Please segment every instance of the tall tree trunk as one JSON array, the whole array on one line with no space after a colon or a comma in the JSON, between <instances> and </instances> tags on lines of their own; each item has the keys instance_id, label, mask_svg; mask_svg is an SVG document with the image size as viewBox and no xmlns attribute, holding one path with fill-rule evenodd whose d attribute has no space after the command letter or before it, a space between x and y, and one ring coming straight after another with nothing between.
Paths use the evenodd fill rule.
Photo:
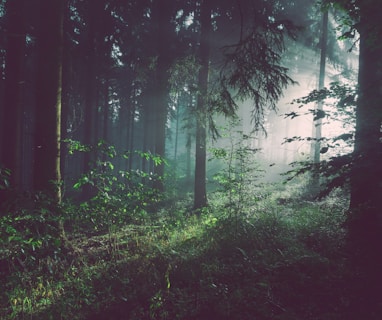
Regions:
<instances>
[{"instance_id":1,"label":"tall tree trunk","mask_svg":"<svg viewBox=\"0 0 382 320\"><path fill-rule=\"evenodd\" d=\"M177 165L178 149L179 131L179 125L180 111L180 107L179 96L177 99L176 109L176 113L175 118L176 116L175 123L175 133L174 152L174 165L175 177L176 179Z\"/></svg>"},{"instance_id":2,"label":"tall tree trunk","mask_svg":"<svg viewBox=\"0 0 382 320\"><path fill-rule=\"evenodd\" d=\"M36 99L35 126L35 138L34 149L35 155L33 175L34 173L34 187L36 191L42 191L46 192L54 198L58 204L61 200L61 175L60 166L61 122L62 75L63 30L63 0L51 0L41 4L41 21L38 36L38 46L39 52L37 72Z\"/></svg>"},{"instance_id":3,"label":"tall tree trunk","mask_svg":"<svg viewBox=\"0 0 382 320\"><path fill-rule=\"evenodd\" d=\"M64 0L52 0L48 2L40 2L40 13L41 15L38 36L38 51L36 95L34 155L33 178L35 191L42 191L51 197L57 206L54 208L58 218L58 229L63 248L68 248L68 241L66 237L63 222L60 216L59 204L62 200L61 153L61 129L62 87L63 47Z\"/></svg>"},{"instance_id":4,"label":"tall tree trunk","mask_svg":"<svg viewBox=\"0 0 382 320\"><path fill-rule=\"evenodd\" d=\"M11 187L18 190L21 182L21 160L22 140L21 138L23 117L22 106L23 82L23 71L26 37L24 23L25 18L23 14L24 10L24 1L20 0L6 1L7 35L5 70L5 86L1 128L2 145L0 164L11 171ZM7 196L5 191L0 191L0 200L6 200Z\"/></svg>"},{"instance_id":5,"label":"tall tree trunk","mask_svg":"<svg viewBox=\"0 0 382 320\"><path fill-rule=\"evenodd\" d=\"M194 210L198 211L207 205L206 184L206 142L207 122L206 109L208 85L209 62L210 56L210 45L209 40L211 25L211 10L208 0L202 1L200 17L201 28L199 54L199 61L201 66L199 71L198 82L199 93L197 98L196 117L196 136L195 145L196 149L195 158L195 174L194 197Z\"/></svg>"},{"instance_id":6,"label":"tall tree trunk","mask_svg":"<svg viewBox=\"0 0 382 320\"><path fill-rule=\"evenodd\" d=\"M155 16L158 34L156 36L156 48L158 56L155 77L154 92L155 134L155 154L163 159L165 158L166 128L168 109L168 87L169 75L168 71L172 61L171 61L174 54L171 49L172 34L174 33L173 26L171 22L171 0L160 1L156 1L156 16ZM164 162L162 162L154 167L154 172L156 176L153 187L160 191L164 191L164 176L165 166ZM165 33L165 37L161 36Z\"/></svg>"},{"instance_id":7,"label":"tall tree trunk","mask_svg":"<svg viewBox=\"0 0 382 320\"><path fill-rule=\"evenodd\" d=\"M155 98L146 93L144 97L144 109L142 115L142 119L139 126L141 129L140 131L142 135L142 144L141 148L142 152L150 152L154 149L155 139L155 135L154 128L156 124L154 120L155 119L154 110L153 112ZM151 159L146 159L145 157L141 157L137 159L142 172L149 174L151 171L152 173ZM154 91L153 87L152 89L153 83L149 82L147 91L150 93ZM132 139L131 143L132 147L134 142ZM134 146L138 150L137 145ZM144 182L148 179L143 179Z\"/></svg>"},{"instance_id":8,"label":"tall tree trunk","mask_svg":"<svg viewBox=\"0 0 382 320\"><path fill-rule=\"evenodd\" d=\"M97 82L96 78L97 74L96 55L96 47L95 43L96 39L95 25L97 22L97 14L98 6L93 7L89 0L88 4L87 27L88 27L87 42L85 52L86 56L85 69L85 77L84 81L86 82L85 88L84 115L85 113L84 122L84 144L94 146L96 142L96 134L97 114L98 112L96 104L97 98ZM83 162L83 171L85 174L89 172L93 161L94 161L96 150L91 150L84 153ZM82 194L83 199L89 199L93 194L93 188L89 184L83 185Z\"/></svg>"},{"instance_id":9,"label":"tall tree trunk","mask_svg":"<svg viewBox=\"0 0 382 320\"><path fill-rule=\"evenodd\" d=\"M104 86L104 90L103 117L103 126L102 139L106 141L107 143L109 140L109 129L110 131L109 124L109 82L110 82L108 78L106 78L105 81Z\"/></svg>"},{"instance_id":10,"label":"tall tree trunk","mask_svg":"<svg viewBox=\"0 0 382 320\"><path fill-rule=\"evenodd\" d=\"M310 184L310 188L309 193L314 197L316 197L320 191L320 176L318 171L318 167L320 163L321 140L322 136L322 120L321 115L323 111L323 101L318 101L316 106L315 113L315 117L319 118L313 122L313 138L316 139L312 141L311 149L312 159L315 166L316 167L312 174ZM320 64L318 84L318 90L323 90L325 83L325 75L327 52L328 24L328 15L329 11L325 10L323 13L322 20L321 45Z\"/></svg>"},{"instance_id":11,"label":"tall tree trunk","mask_svg":"<svg viewBox=\"0 0 382 320\"><path fill-rule=\"evenodd\" d=\"M70 47L70 40L63 35L62 68L62 95L61 102L62 100L61 115L61 141L71 138L71 134L67 131L68 127L69 112L71 101L71 97L68 93L70 88L70 74L73 67L73 62L70 56L70 51L65 49ZM69 154L68 145L64 142L61 146L61 173L63 184L63 197L65 193L65 186L71 185L68 179L67 171L68 167L68 158ZM69 26L69 16L68 4L66 4L64 9L64 13L63 30L66 30ZM72 170L68 170L69 172Z\"/></svg>"},{"instance_id":12,"label":"tall tree trunk","mask_svg":"<svg viewBox=\"0 0 382 320\"><path fill-rule=\"evenodd\" d=\"M374 319L373 314L379 306L379 312L381 312L382 304L380 292L382 285L382 256L380 246L382 242L382 159L381 135L382 113L382 93L381 89L382 77L382 47L378 39L382 31L382 27L379 13L377 9L379 1L360 2L361 21L359 25L360 40L359 71L358 81L359 95L356 112L356 128L354 152L354 161L351 179L351 196L349 222L349 249L359 273L359 283L357 290L359 300L357 304L360 308L360 319Z\"/></svg>"},{"instance_id":13,"label":"tall tree trunk","mask_svg":"<svg viewBox=\"0 0 382 320\"><path fill-rule=\"evenodd\" d=\"M192 140L194 131L192 130L193 126L193 119L190 117L188 117L187 122L186 129L187 127L186 146L186 183L189 187L186 192L190 192L192 189L192 172L191 174L192 168L191 161ZM189 108L192 108L194 103L193 104L194 99L192 94L189 94Z\"/></svg>"},{"instance_id":14,"label":"tall tree trunk","mask_svg":"<svg viewBox=\"0 0 382 320\"><path fill-rule=\"evenodd\" d=\"M128 160L127 171L131 171L133 167L134 153L135 146L134 143L136 127L135 122L135 112L136 108L135 103L132 103L129 110L127 111L129 112L128 117L128 137L127 135L128 143L128 151L130 152Z\"/></svg>"}]
</instances>

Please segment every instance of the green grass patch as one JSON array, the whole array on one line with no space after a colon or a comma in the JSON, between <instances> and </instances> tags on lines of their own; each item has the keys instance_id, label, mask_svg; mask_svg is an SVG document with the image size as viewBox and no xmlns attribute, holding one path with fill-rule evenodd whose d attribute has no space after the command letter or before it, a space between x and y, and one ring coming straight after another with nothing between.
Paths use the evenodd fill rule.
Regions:
<instances>
[{"instance_id":1,"label":"green grass patch","mask_svg":"<svg viewBox=\"0 0 382 320\"><path fill-rule=\"evenodd\" d=\"M314 320L345 319L349 298L346 288L346 276L348 272L343 248L345 232L342 226L344 219L344 208L328 200L318 203L289 200L280 201L274 197L264 195L253 200L252 207L233 215L232 210L216 199L200 217L189 215L183 202L166 207L141 222L124 226L113 226L101 234L72 232L69 236L73 248L65 252L44 251L45 255L36 253L34 262L27 265L17 261L23 256L13 254L12 250L19 247L8 244L7 250L2 250L1 262L9 271L2 273L1 284L4 289L0 295L0 313L2 319L209 319Z\"/></svg>"}]
</instances>

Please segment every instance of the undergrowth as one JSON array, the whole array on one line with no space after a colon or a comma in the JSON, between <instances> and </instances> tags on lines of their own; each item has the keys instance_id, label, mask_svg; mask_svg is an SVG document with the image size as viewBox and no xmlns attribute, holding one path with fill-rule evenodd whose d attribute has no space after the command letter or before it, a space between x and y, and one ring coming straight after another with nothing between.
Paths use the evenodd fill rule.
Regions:
<instances>
[{"instance_id":1,"label":"undergrowth","mask_svg":"<svg viewBox=\"0 0 382 320\"><path fill-rule=\"evenodd\" d=\"M23 230L11 230L5 217L1 222L1 278L0 309L1 319L242 319L278 320L313 319L348 319L347 309L350 299L346 284L349 272L343 247L346 234L343 228L344 216L344 206L338 205L340 196L335 194L324 201L313 203L283 196L281 200L263 188L263 193L246 202L246 209L235 215L218 194L210 199L210 207L199 217L188 214L188 201L179 201L138 219L130 219L128 223L111 225L102 232L85 233L83 222L71 219L72 227L68 237L72 246L70 250L60 251L61 245L53 243L54 238L23 237L19 242L15 237L23 235ZM73 205L66 210L74 211ZM45 212L46 220L50 216Z\"/></svg>"}]
</instances>

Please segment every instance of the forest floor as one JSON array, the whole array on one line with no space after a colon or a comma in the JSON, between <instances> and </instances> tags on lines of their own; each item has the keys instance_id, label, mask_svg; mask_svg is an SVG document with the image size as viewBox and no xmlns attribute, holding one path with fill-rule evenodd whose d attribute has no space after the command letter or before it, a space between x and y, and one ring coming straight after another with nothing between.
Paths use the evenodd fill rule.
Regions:
<instances>
[{"instance_id":1,"label":"forest floor","mask_svg":"<svg viewBox=\"0 0 382 320\"><path fill-rule=\"evenodd\" d=\"M17 235L6 229L6 222L2 221L2 238L7 231L8 239L3 238L0 253L1 276L0 281L0 319L189 319L332 320L353 319L349 307L354 298L349 285L354 274L348 264L344 246L346 233L343 227L347 203L340 192L320 202L305 201L295 196L287 198L280 191L277 197L270 193L252 199L251 203L240 204L240 208L221 203L222 194L215 193L210 200L210 207L203 212L200 217L187 213L189 204L186 200L174 202L165 206L158 212L124 226L109 225L107 230L101 231L90 230L74 221L67 221L67 235L71 244L70 249L60 249L52 244L42 251L42 245L33 245L33 239L10 241L9 234ZM53 244L57 239L53 236L48 239Z\"/></svg>"}]
</instances>

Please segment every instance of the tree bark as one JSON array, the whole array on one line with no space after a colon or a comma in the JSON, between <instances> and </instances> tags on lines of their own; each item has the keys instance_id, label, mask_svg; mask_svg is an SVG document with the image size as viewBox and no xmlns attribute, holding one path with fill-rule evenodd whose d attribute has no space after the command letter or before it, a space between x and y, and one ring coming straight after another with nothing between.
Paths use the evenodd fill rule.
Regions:
<instances>
[{"instance_id":1,"label":"tree bark","mask_svg":"<svg viewBox=\"0 0 382 320\"><path fill-rule=\"evenodd\" d=\"M87 27L87 35L85 53L85 84L84 111L85 116L84 119L84 133L83 140L84 144L94 147L97 139L97 120L98 116L97 103L98 98L97 91L97 85L98 67L97 63L96 28L97 19L99 18L98 11L100 10L99 3L94 5L89 0L87 4L88 12L86 19ZM91 148L90 151L85 152L83 158L83 171L86 175L91 169L92 163L95 158L95 154L97 151ZM85 184L82 189L82 199L87 200L93 196L94 191L93 187L89 184Z\"/></svg>"},{"instance_id":2,"label":"tree bark","mask_svg":"<svg viewBox=\"0 0 382 320\"><path fill-rule=\"evenodd\" d=\"M38 59L36 95L35 130L34 151L35 155L33 172L34 176L34 190L45 192L54 198L58 204L61 200L61 189L60 185L61 181L60 161L61 129L61 115L62 81L63 23L64 10L63 5L63 0L51 0L41 4L41 19L40 28L38 34Z\"/></svg>"},{"instance_id":3,"label":"tree bark","mask_svg":"<svg viewBox=\"0 0 382 320\"><path fill-rule=\"evenodd\" d=\"M155 129L155 155L165 159L166 132L166 128L168 109L168 89L169 73L168 71L171 65L174 54L171 41L175 38L171 36L176 33L171 22L172 14L172 5L171 0L157 1L156 8L155 24L158 32L156 35L157 64L155 74L154 97ZM160 191L164 191L164 176L165 166L164 162L162 162L155 166L154 171L156 175L156 179L154 181L154 188ZM165 37L161 36L165 33Z\"/></svg>"},{"instance_id":4,"label":"tree bark","mask_svg":"<svg viewBox=\"0 0 382 320\"><path fill-rule=\"evenodd\" d=\"M195 174L194 197L194 210L198 211L207 206L206 183L206 148L207 122L206 109L208 85L209 62L210 56L210 45L209 41L211 25L211 9L208 0L202 1L200 17L201 28L199 54L199 61L201 66L199 71L198 80L198 85L199 93L197 98L196 117L196 138L195 143L196 147L195 160Z\"/></svg>"},{"instance_id":5,"label":"tree bark","mask_svg":"<svg viewBox=\"0 0 382 320\"><path fill-rule=\"evenodd\" d=\"M318 171L318 167L320 163L320 158L322 130L322 118L318 118L320 119L313 121L313 138L316 139L312 142L311 149L312 159L317 169L312 173L310 185L310 193L314 198L319 194L320 190L320 176ZM323 90L325 83L325 75L327 52L328 24L328 10L323 11L322 22L321 45L320 64L318 84L318 90ZM315 109L318 114L323 111L323 101L318 101Z\"/></svg>"},{"instance_id":6,"label":"tree bark","mask_svg":"<svg viewBox=\"0 0 382 320\"><path fill-rule=\"evenodd\" d=\"M354 161L351 176L351 198L348 222L349 228L349 235L348 244L354 264L359 273L359 282L356 289L360 298L358 304L361 308L360 316L371 319L377 307L381 308L380 289L382 285L382 256L380 248L382 241L382 154L381 141L382 107L382 47L379 41L382 30L381 20L377 9L379 1L360 1L361 20L359 24L360 42L359 69L358 84L359 94L356 112L356 128L354 152Z\"/></svg>"},{"instance_id":7,"label":"tree bark","mask_svg":"<svg viewBox=\"0 0 382 320\"><path fill-rule=\"evenodd\" d=\"M23 0L6 1L7 36L5 70L5 82L4 101L2 109L2 120L1 127L2 147L0 164L11 171L11 187L17 191L20 187L22 170L21 169L22 140L21 138L23 117L22 106L23 84L24 86L23 76L23 72L26 38L24 23L25 18L23 13L24 9ZM5 201L7 197L6 191L0 191L0 199Z\"/></svg>"}]
</instances>

